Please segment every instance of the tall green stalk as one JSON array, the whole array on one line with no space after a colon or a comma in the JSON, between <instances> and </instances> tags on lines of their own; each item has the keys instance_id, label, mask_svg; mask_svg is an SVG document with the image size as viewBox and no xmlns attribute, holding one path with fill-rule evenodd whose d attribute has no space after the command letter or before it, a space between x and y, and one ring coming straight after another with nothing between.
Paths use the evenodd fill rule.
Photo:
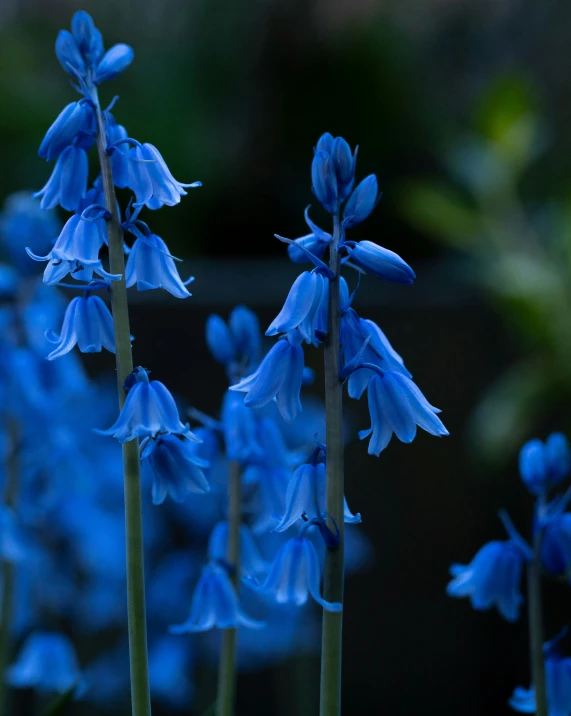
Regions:
<instances>
[{"instance_id":1,"label":"tall green stalk","mask_svg":"<svg viewBox=\"0 0 571 716\"><path fill-rule=\"evenodd\" d=\"M138 439L122 444L123 458L125 507L127 585L128 619L132 710L133 716L151 716L147 645L142 510L140 464ZM111 273L122 275L120 280L111 282L111 300L115 339L118 397L121 410L125 401L124 381L133 369L127 295L125 280L125 265L123 243L123 233L117 208L110 157L106 150L107 146L104 117L100 108L96 89L93 89L93 99L96 107L97 127L97 145L106 207L111 216L107 223L110 267Z\"/></svg>"},{"instance_id":2,"label":"tall green stalk","mask_svg":"<svg viewBox=\"0 0 571 716\"><path fill-rule=\"evenodd\" d=\"M0 716L7 714L7 687L4 676L10 657L10 629L12 620L16 574L16 567L12 562L4 560L1 567L2 583L2 602L0 616ZM4 505L9 508L14 508L16 503L18 491L19 463L19 429L16 420L9 420L8 427L8 433L10 445L10 451L6 466L6 476L3 499Z\"/></svg>"},{"instance_id":3,"label":"tall green stalk","mask_svg":"<svg viewBox=\"0 0 571 716\"><path fill-rule=\"evenodd\" d=\"M339 213L334 216L333 238L330 247L330 267L334 275L329 284L328 309L328 328L324 348L326 433L326 465L327 487L326 507L328 515L336 522L332 527L339 529L339 544L337 548L327 550L325 561L324 586L324 600L343 603L344 581L344 524L343 509L344 487L344 464L342 398L342 384L339 377L340 365L339 355L340 349L340 263L338 247L341 236ZM324 610L322 628L320 716L341 716L342 637L342 627L343 613Z\"/></svg>"},{"instance_id":4,"label":"tall green stalk","mask_svg":"<svg viewBox=\"0 0 571 716\"><path fill-rule=\"evenodd\" d=\"M536 711L536 716L548 716L543 646L544 642L541 579L541 556L542 528L538 527L534 538L533 551L533 558L527 568L528 598L528 613L531 669L532 679L535 691Z\"/></svg>"},{"instance_id":5,"label":"tall green stalk","mask_svg":"<svg viewBox=\"0 0 571 716\"><path fill-rule=\"evenodd\" d=\"M241 506L241 471L239 463L232 460L229 464L228 493L228 537L226 557L227 561L232 568L231 580L235 589L238 589L239 581ZM223 630L221 654L219 663L218 682L217 707L216 716L232 716L234 712L236 673L237 628Z\"/></svg>"}]
</instances>

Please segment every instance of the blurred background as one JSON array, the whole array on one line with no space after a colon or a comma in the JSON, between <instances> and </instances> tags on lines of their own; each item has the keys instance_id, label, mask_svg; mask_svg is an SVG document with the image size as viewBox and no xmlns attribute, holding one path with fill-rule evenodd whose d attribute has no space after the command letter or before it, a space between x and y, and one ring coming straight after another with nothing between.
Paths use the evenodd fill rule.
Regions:
<instances>
[{"instance_id":1,"label":"blurred background","mask_svg":"<svg viewBox=\"0 0 571 716\"><path fill-rule=\"evenodd\" d=\"M353 239L369 239L401 254L419 276L413 287L393 287L365 277L355 305L361 315L377 321L405 360L428 399L440 407L451 437L438 441L421 434L411 447L394 441L379 459L366 455L366 446L354 440L347 448L347 498L353 510L360 512L375 555L368 570L348 580L345 625L344 713L400 716L509 714L507 700L516 684L529 684L525 618L510 626L494 612L474 613L467 601L453 601L444 596L450 562L468 562L484 542L504 537L496 512L505 506L522 532L528 530L532 501L518 481L517 452L524 440L571 427L567 407L571 393L571 137L568 47L571 39L571 5L562 0L489 2L438 0L247 0L84 1L2 0L0 7L0 195L42 187L51 172L36 150L49 124L75 95L53 52L57 30L69 27L72 12L83 7L92 14L107 43L126 42L135 48L134 66L101 91L103 104L120 95L114 114L131 136L158 146L177 180L204 182L176 207L146 215L152 227L185 262L180 273L196 275L192 298L180 303L159 292L133 295L132 325L136 363L152 367L154 376L206 413L216 414L225 386L224 372L209 359L204 340L205 319L213 310L225 316L239 302L258 312L264 330L278 311L297 272L273 233L295 238L306 233L302 210L311 202L310 167L313 144L325 130L359 145L358 177L375 172L384 196L369 222L354 230ZM239 684L239 715L316 713L318 658L308 654L280 665L243 674ZM569 617L567 586L548 587L547 636L556 634ZM207 708L213 677L207 665L196 670L194 714ZM365 400L345 403L354 430L369 426ZM308 362L318 373L312 391L321 395L320 352L309 350ZM304 701L293 701L292 682L305 675ZM92 373L113 365L107 357L88 360ZM327 230L327 219L315 205L311 217ZM178 713L158 704L156 714ZM80 703L69 713L89 713Z\"/></svg>"}]
</instances>

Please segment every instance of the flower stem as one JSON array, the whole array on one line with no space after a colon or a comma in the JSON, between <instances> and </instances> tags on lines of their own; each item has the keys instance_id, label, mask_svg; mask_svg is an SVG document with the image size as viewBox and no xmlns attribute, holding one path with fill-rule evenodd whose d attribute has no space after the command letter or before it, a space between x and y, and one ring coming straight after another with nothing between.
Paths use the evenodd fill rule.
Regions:
<instances>
[{"instance_id":1,"label":"flower stem","mask_svg":"<svg viewBox=\"0 0 571 716\"><path fill-rule=\"evenodd\" d=\"M230 461L229 466L228 489L228 537L226 557L227 561L233 568L231 579L235 589L238 590L239 580L241 506L241 474L240 465L234 461ZM223 633L218 676L218 687L216 716L231 716L234 712L236 674L236 661L237 629L224 629Z\"/></svg>"},{"instance_id":2,"label":"flower stem","mask_svg":"<svg viewBox=\"0 0 571 716\"><path fill-rule=\"evenodd\" d=\"M7 712L7 687L4 676L9 662L11 642L10 633L13 611L16 574L16 566L11 562L3 560L1 570L2 600L0 618L0 716L4 716ZM17 500L19 467L18 455L19 451L19 427L16 420L11 419L7 427L10 445L10 452L7 460L6 471L6 478L4 490L4 505L9 508L14 508Z\"/></svg>"},{"instance_id":3,"label":"flower stem","mask_svg":"<svg viewBox=\"0 0 571 716\"><path fill-rule=\"evenodd\" d=\"M543 645L544 641L541 581L541 556L542 528L538 527L534 538L533 551L533 558L529 563L527 567L528 597L528 613L531 669L532 679L535 691L536 711L536 716L548 716Z\"/></svg>"},{"instance_id":4,"label":"flower stem","mask_svg":"<svg viewBox=\"0 0 571 716\"><path fill-rule=\"evenodd\" d=\"M138 439L122 444L123 456L126 541L128 622L130 661L132 714L136 716L150 716L151 712L148 667L145 595L143 534L140 465ZM125 271L123 236L113 182L111 162L106 150L105 119L99 105L95 88L93 94L97 119L97 145L106 207L111 215L107 225L110 267L111 273L122 275L120 280L111 282L111 299L115 340L118 395L120 410L125 401L124 381L133 369L127 295L124 275Z\"/></svg>"},{"instance_id":5,"label":"flower stem","mask_svg":"<svg viewBox=\"0 0 571 716\"><path fill-rule=\"evenodd\" d=\"M330 267L334 275L329 284L328 309L328 328L324 348L326 433L326 462L327 488L326 507L328 515L334 522L339 531L339 544L337 548L327 550L325 559L324 598L330 602L343 602L344 580L344 527L343 508L344 486L344 459L342 405L342 384L339 377L340 323L340 300L339 295L340 263L338 247L341 236L339 217L338 213L334 217L333 237L330 247ZM322 628L320 716L341 716L342 637L342 612L335 613L324 610Z\"/></svg>"}]
</instances>

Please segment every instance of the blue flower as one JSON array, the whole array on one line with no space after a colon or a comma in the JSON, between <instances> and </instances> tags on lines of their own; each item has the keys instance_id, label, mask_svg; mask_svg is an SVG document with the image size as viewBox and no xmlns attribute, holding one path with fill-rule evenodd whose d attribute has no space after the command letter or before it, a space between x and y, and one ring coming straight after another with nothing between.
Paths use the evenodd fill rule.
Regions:
<instances>
[{"instance_id":1,"label":"blue flower","mask_svg":"<svg viewBox=\"0 0 571 716\"><path fill-rule=\"evenodd\" d=\"M223 629L243 627L252 628L262 628L264 624L254 620L245 615L240 608L235 590L231 583L225 568L215 563L209 563L204 567L192 599L190 614L186 622L180 625L170 627L170 632L174 634L181 634L205 631L215 628Z\"/></svg>"},{"instance_id":2,"label":"blue flower","mask_svg":"<svg viewBox=\"0 0 571 716\"><path fill-rule=\"evenodd\" d=\"M230 375L243 374L245 370L250 370L256 365L259 358L261 339L259 324L257 317L251 310L244 306L238 306L231 312L227 324L218 314L213 314L208 318L206 326L206 342L215 360L224 365Z\"/></svg>"},{"instance_id":3,"label":"blue flower","mask_svg":"<svg viewBox=\"0 0 571 716\"><path fill-rule=\"evenodd\" d=\"M302 246L308 251L319 258L321 258L325 252L332 239L332 235L320 229L309 217L308 211L310 207L308 206L305 211L305 220L311 230L311 233L294 240L294 244L288 245L288 254L291 261L295 263L307 263L309 260L306 252L298 247Z\"/></svg>"},{"instance_id":4,"label":"blue flower","mask_svg":"<svg viewBox=\"0 0 571 716\"><path fill-rule=\"evenodd\" d=\"M278 532L284 531L302 520L302 515L311 520L312 518L323 519L326 514L326 469L325 462L316 462L313 458L309 463L299 466L294 472L289 481L285 501L285 512L281 520L274 530ZM353 515L344 498L344 523L355 524L362 522L360 514ZM320 451L319 447L316 452Z\"/></svg>"},{"instance_id":5,"label":"blue flower","mask_svg":"<svg viewBox=\"0 0 571 716\"><path fill-rule=\"evenodd\" d=\"M359 432L360 439L371 436L368 449L369 454L378 455L389 443L394 433L401 442L410 443L416 436L417 426L438 437L449 435L441 420L437 417L438 409L430 405L415 383L401 372L387 371L381 375L377 374L372 377L368 385L368 402L372 428Z\"/></svg>"},{"instance_id":6,"label":"blue flower","mask_svg":"<svg viewBox=\"0 0 571 716\"><path fill-rule=\"evenodd\" d=\"M201 186L200 181L189 184L183 184L174 179L159 151L153 145L146 143L139 146L132 147L129 152L130 164L129 163L130 176L129 185L135 194L136 200L135 206L145 205L150 209L159 209L164 205L173 206L179 203L181 196L188 194L184 189Z\"/></svg>"},{"instance_id":7,"label":"blue flower","mask_svg":"<svg viewBox=\"0 0 571 716\"><path fill-rule=\"evenodd\" d=\"M114 185L119 188L126 188L129 184L129 174L130 158L121 151L117 150L111 152L111 161ZM109 110L104 113L105 120L107 144L109 148L116 143L128 138L128 133L124 126L118 124Z\"/></svg>"},{"instance_id":8,"label":"blue flower","mask_svg":"<svg viewBox=\"0 0 571 716\"><path fill-rule=\"evenodd\" d=\"M72 18L72 34L77 44L78 49L84 58L87 65L91 67L95 66L102 56L104 51L103 42L101 32L97 29L91 16L86 11L77 11Z\"/></svg>"},{"instance_id":9,"label":"blue flower","mask_svg":"<svg viewBox=\"0 0 571 716\"><path fill-rule=\"evenodd\" d=\"M67 210L73 212L77 210L80 202L87 190L88 168L88 162L87 155L84 149L74 145L66 147L59 157L48 181L44 187L32 196L36 197L42 197L41 204L41 209L52 209L58 205Z\"/></svg>"},{"instance_id":10,"label":"blue flower","mask_svg":"<svg viewBox=\"0 0 571 716\"><path fill-rule=\"evenodd\" d=\"M304 605L307 601L309 595L327 611L338 612L342 610L342 605L338 603L332 603L323 599L320 593L320 569L319 560L315 547L311 541L304 537L294 537L285 542L276 555L269 573L263 585L258 584L253 580L249 581L252 587L264 594L271 594L277 603L298 606Z\"/></svg>"},{"instance_id":11,"label":"blue flower","mask_svg":"<svg viewBox=\"0 0 571 716\"><path fill-rule=\"evenodd\" d=\"M294 282L282 309L266 331L268 337L298 329L301 336L307 343L313 344L317 342L315 330L325 284L328 282L321 274L314 270L310 272L303 272Z\"/></svg>"},{"instance_id":12,"label":"blue flower","mask_svg":"<svg viewBox=\"0 0 571 716\"><path fill-rule=\"evenodd\" d=\"M541 547L541 559L544 569L551 574L555 576L566 576L571 577L571 513L566 513L557 516L547 522L543 529L543 533Z\"/></svg>"},{"instance_id":13,"label":"blue flower","mask_svg":"<svg viewBox=\"0 0 571 716\"><path fill-rule=\"evenodd\" d=\"M216 361L226 366L232 363L236 360L236 347L229 327L222 317L216 314L211 314L208 318L206 324L206 342L209 349Z\"/></svg>"},{"instance_id":14,"label":"blue flower","mask_svg":"<svg viewBox=\"0 0 571 716\"><path fill-rule=\"evenodd\" d=\"M11 509L4 505L0 505L0 558L5 561L10 562L20 562L29 557L29 552L23 532L15 514Z\"/></svg>"},{"instance_id":15,"label":"blue flower","mask_svg":"<svg viewBox=\"0 0 571 716\"><path fill-rule=\"evenodd\" d=\"M129 254L125 271L126 287L137 286L137 290L142 291L163 288L176 298L186 298L192 296L185 286L194 280L192 277L183 283L176 269L175 264L166 244L159 236L152 234L146 236L141 234L134 243Z\"/></svg>"},{"instance_id":16,"label":"blue flower","mask_svg":"<svg viewBox=\"0 0 571 716\"><path fill-rule=\"evenodd\" d=\"M365 340L369 339L369 342L363 353L363 361L375 365L383 369L400 372L409 378L413 377L406 368L400 355L395 351L384 333L377 324L370 320L360 318L353 309L349 308L343 314L341 320L341 338L342 360L345 365L357 356L361 350ZM375 372L367 369L361 369L352 373L348 379L348 393L351 398L359 399L366 389L370 379Z\"/></svg>"},{"instance_id":17,"label":"blue flower","mask_svg":"<svg viewBox=\"0 0 571 716\"><path fill-rule=\"evenodd\" d=\"M245 400L246 407L259 408L268 404L271 400L275 399L281 414L286 422L292 422L298 413L302 411L300 399L300 392L303 376L303 350L299 344L301 337L291 333L284 339L280 339L267 354L256 371L229 389L247 393Z\"/></svg>"},{"instance_id":18,"label":"blue flower","mask_svg":"<svg viewBox=\"0 0 571 716\"><path fill-rule=\"evenodd\" d=\"M74 648L68 637L63 634L37 631L31 634L26 640L15 662L6 670L6 681L14 688L33 688L42 693L64 693L80 682L81 676Z\"/></svg>"},{"instance_id":19,"label":"blue flower","mask_svg":"<svg viewBox=\"0 0 571 716\"><path fill-rule=\"evenodd\" d=\"M353 191L346 204L343 213L344 217L343 224L345 228L350 228L364 221L370 214L374 208L377 202L378 188L376 176L373 173L361 181Z\"/></svg>"},{"instance_id":20,"label":"blue flower","mask_svg":"<svg viewBox=\"0 0 571 716\"><path fill-rule=\"evenodd\" d=\"M152 500L155 505L162 504L168 493L175 502L183 502L189 493L203 493L209 491L210 487L202 469L209 467L208 462L197 457L190 447L191 443L189 435L160 434L155 438L148 438L141 446L141 458L144 469L148 469L151 474L153 483L152 492Z\"/></svg>"},{"instance_id":21,"label":"blue flower","mask_svg":"<svg viewBox=\"0 0 571 716\"><path fill-rule=\"evenodd\" d=\"M71 33L66 30L61 30L58 34L55 46L56 55L63 69L74 77L84 77L86 70L85 61L79 49L77 42Z\"/></svg>"},{"instance_id":22,"label":"blue flower","mask_svg":"<svg viewBox=\"0 0 571 716\"><path fill-rule=\"evenodd\" d=\"M56 335L52 330L46 333L46 339L58 346L47 356L47 360L53 360L66 354L77 344L81 352L86 353L101 352L102 347L115 354L113 318L105 302L99 297L86 292L86 296L74 298L67 307L60 335Z\"/></svg>"},{"instance_id":23,"label":"blue flower","mask_svg":"<svg viewBox=\"0 0 571 716\"><path fill-rule=\"evenodd\" d=\"M240 546L240 574L244 577L265 575L268 570L268 564L262 557L251 532L247 525L241 523L239 540ZM211 533L208 546L208 559L215 562L225 563L227 559L228 529L228 521L221 521L216 524Z\"/></svg>"},{"instance_id":24,"label":"blue flower","mask_svg":"<svg viewBox=\"0 0 571 716\"><path fill-rule=\"evenodd\" d=\"M154 437L161 433L169 433L184 434L192 439L192 435L187 426L181 423L175 401L170 393L163 383L155 380L149 382L148 373L143 367L138 367L131 375L134 382L130 388L123 408L116 422L107 430L95 430L98 434L115 437L118 441L122 443L138 438Z\"/></svg>"},{"instance_id":25,"label":"blue flower","mask_svg":"<svg viewBox=\"0 0 571 716\"><path fill-rule=\"evenodd\" d=\"M412 284L416 277L414 272L408 264L397 254L370 241L351 242L346 240L343 245L346 249L352 263L367 273L387 281L404 284Z\"/></svg>"},{"instance_id":26,"label":"blue flower","mask_svg":"<svg viewBox=\"0 0 571 716\"><path fill-rule=\"evenodd\" d=\"M334 162L330 154L323 150L318 149L315 153L312 163L311 173L312 179L312 189L316 197L322 205L329 213L333 214L338 210L339 195Z\"/></svg>"},{"instance_id":27,"label":"blue flower","mask_svg":"<svg viewBox=\"0 0 571 716\"><path fill-rule=\"evenodd\" d=\"M312 166L312 177L314 193L326 209L332 213L336 211L339 202L344 201L351 192L353 186L356 161L356 150L353 155L348 144L342 137L333 138L330 133L325 133L318 140Z\"/></svg>"},{"instance_id":28,"label":"blue flower","mask_svg":"<svg viewBox=\"0 0 571 716\"><path fill-rule=\"evenodd\" d=\"M244 404L243 396L228 390L224 396L221 417L227 458L244 464L260 458L265 455L258 436L258 424L254 412Z\"/></svg>"},{"instance_id":29,"label":"blue flower","mask_svg":"<svg viewBox=\"0 0 571 716\"><path fill-rule=\"evenodd\" d=\"M519 466L521 478L531 493L536 496L544 494L551 488L555 486L568 476L571 469L571 452L567 438L562 433L552 433L544 443L538 439L531 440L522 447L519 456Z\"/></svg>"},{"instance_id":30,"label":"blue flower","mask_svg":"<svg viewBox=\"0 0 571 716\"><path fill-rule=\"evenodd\" d=\"M92 105L84 99L79 101L68 104L58 116L48 130L41 144L38 152L39 156L49 161L56 158L69 146L78 134L94 132L94 115Z\"/></svg>"},{"instance_id":31,"label":"blue flower","mask_svg":"<svg viewBox=\"0 0 571 716\"><path fill-rule=\"evenodd\" d=\"M531 550L514 529L507 517L501 516L511 538L506 541L493 541L483 546L468 565L455 564L449 569L453 578L447 587L447 595L453 597L469 597L473 608L477 610L488 610L494 605L505 619L512 622L518 620L520 607L523 600L520 590L522 571L524 563L531 558Z\"/></svg>"},{"instance_id":32,"label":"blue flower","mask_svg":"<svg viewBox=\"0 0 571 716\"><path fill-rule=\"evenodd\" d=\"M134 56L134 52L131 47L123 43L119 43L110 48L102 57L97 66L94 77L94 82L97 84L107 80L113 79L130 65Z\"/></svg>"}]
</instances>

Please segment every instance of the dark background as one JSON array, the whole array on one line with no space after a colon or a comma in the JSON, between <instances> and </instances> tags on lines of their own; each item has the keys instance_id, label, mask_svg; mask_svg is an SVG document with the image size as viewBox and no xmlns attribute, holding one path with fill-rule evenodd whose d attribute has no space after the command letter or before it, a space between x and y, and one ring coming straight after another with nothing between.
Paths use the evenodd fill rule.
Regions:
<instances>
[{"instance_id":1,"label":"dark background","mask_svg":"<svg viewBox=\"0 0 571 716\"><path fill-rule=\"evenodd\" d=\"M360 145L358 175L376 172L384 197L369 222L354 230L353 238L374 240L404 256L419 276L414 287L396 288L366 278L355 306L362 315L380 323L430 401L441 407L451 437L439 441L422 433L410 447L394 441L379 459L367 456L365 445L354 440L347 450L347 495L376 551L371 570L348 580L345 617L344 713L407 715L506 714L513 686L529 684L525 618L510 626L495 613L473 613L467 601L452 601L444 595L451 561L467 562L485 541L504 537L496 512L504 506L524 533L533 506L517 476L517 451L523 440L568 427L569 369L569 194L570 161L569 42L571 38L571 6L564 2L309 0L87 2L3 1L0 7L0 194L42 186L51 171L35 152L48 125L74 94L53 53L55 36L80 6L92 13L108 45L121 40L135 47L134 66L103 91L121 95L114 114L134 138L157 144L177 179L204 182L176 207L146 215L154 231L166 240L172 252L188 260L180 272L195 274L194 297L182 303L158 295L134 297L135 363L152 366L155 376L205 411L216 412L226 381L208 357L202 336L207 315L214 310L225 315L239 302L257 310L264 328L277 313L296 274L274 232L294 238L306 233L302 209L312 201L309 172L313 145L324 130ZM240 714L316 713L317 661L305 656L303 662L244 677L239 686ZM569 598L566 586L548 586L547 635L554 635L568 619ZM347 402L356 429L368 426L366 403ZM305 678L307 703L292 703L293 681ZM307 362L318 370L315 392L320 389L319 353L310 349ZM314 205L313 218L326 229L326 218Z\"/></svg>"}]
</instances>

